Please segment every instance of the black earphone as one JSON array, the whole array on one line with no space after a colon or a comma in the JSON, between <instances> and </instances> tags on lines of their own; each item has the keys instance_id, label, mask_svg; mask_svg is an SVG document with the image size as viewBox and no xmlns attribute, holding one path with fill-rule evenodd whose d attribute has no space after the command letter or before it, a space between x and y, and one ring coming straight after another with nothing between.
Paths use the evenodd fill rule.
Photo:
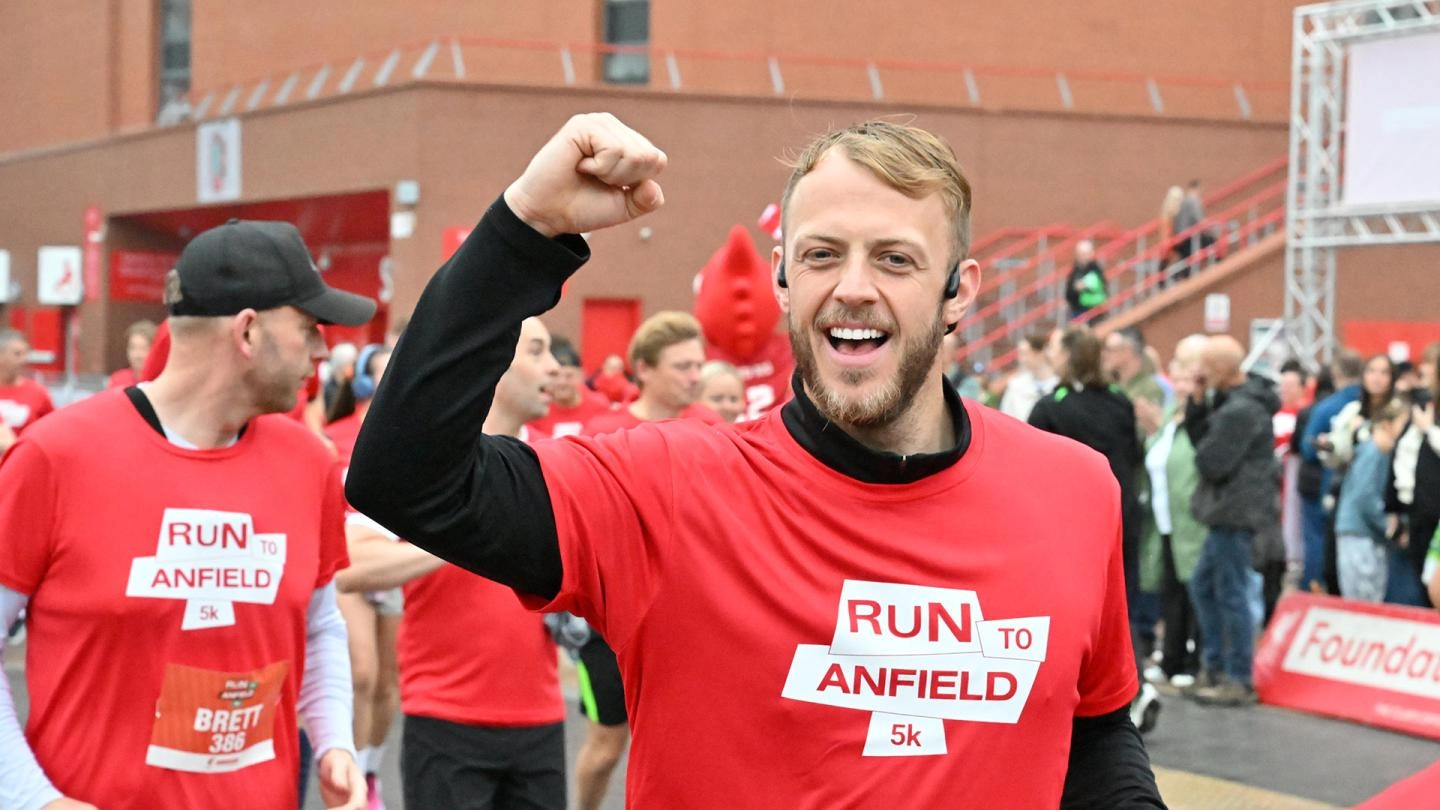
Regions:
<instances>
[{"instance_id":1,"label":"black earphone","mask_svg":"<svg viewBox=\"0 0 1440 810\"><path fill-rule=\"evenodd\" d=\"M959 263L951 265L944 289L944 298L952 299L958 296L960 284L960 278ZM776 282L779 287L788 289L788 281L786 275L785 263L782 258L777 270ZM954 327L951 327L952 332Z\"/></svg>"}]
</instances>

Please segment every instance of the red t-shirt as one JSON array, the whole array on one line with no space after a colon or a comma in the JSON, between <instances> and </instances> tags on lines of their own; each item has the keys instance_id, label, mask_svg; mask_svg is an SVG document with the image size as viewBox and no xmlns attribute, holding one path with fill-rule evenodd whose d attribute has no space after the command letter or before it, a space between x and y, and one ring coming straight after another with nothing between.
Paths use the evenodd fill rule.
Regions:
<instances>
[{"instance_id":1,"label":"red t-shirt","mask_svg":"<svg viewBox=\"0 0 1440 810\"><path fill-rule=\"evenodd\" d=\"M772 409L785 404L792 396L791 379L794 369L794 360L788 336L777 333L772 335L756 356L742 359L729 355L721 348L713 345L707 346L707 359L729 362L736 367L744 385L746 406L738 421L744 422L761 418Z\"/></svg>"},{"instance_id":2,"label":"red t-shirt","mask_svg":"<svg viewBox=\"0 0 1440 810\"><path fill-rule=\"evenodd\" d=\"M1282 456L1286 453L1296 428L1299 407L1282 406L1272 417L1272 424L1274 435L1274 446L1278 455Z\"/></svg>"},{"instance_id":3,"label":"red t-shirt","mask_svg":"<svg viewBox=\"0 0 1440 810\"><path fill-rule=\"evenodd\" d=\"M1055 808L1061 799L1073 718L1114 712L1128 705L1137 687L1126 613L1118 488L1103 458L1076 443L1046 434L983 408L971 408L972 444L956 465L909 485L868 485L832 471L802 449L786 431L778 411L734 430L713 430L686 419L536 445L554 510L564 569L561 593L545 610L569 610L592 621L618 654L634 738L627 781L627 799L636 807L729 808L737 789L775 808Z\"/></svg>"},{"instance_id":4,"label":"red t-shirt","mask_svg":"<svg viewBox=\"0 0 1440 810\"><path fill-rule=\"evenodd\" d=\"M594 417L612 410L612 403L605 395L580 385L581 400L576 406L568 407L552 402L548 414L544 417L528 422L528 426L550 437L559 438L570 435L579 435L588 421Z\"/></svg>"},{"instance_id":5,"label":"red t-shirt","mask_svg":"<svg viewBox=\"0 0 1440 810\"><path fill-rule=\"evenodd\" d=\"M128 366L117 370L110 375L107 382L107 388L125 388L136 384L140 381L133 369Z\"/></svg>"},{"instance_id":6,"label":"red t-shirt","mask_svg":"<svg viewBox=\"0 0 1440 810\"><path fill-rule=\"evenodd\" d=\"M563 722L566 712L557 672L557 650L540 616L528 611L513 591L455 566L448 565L404 585L405 606L397 642L402 711L408 715L425 716L462 724L492 726L537 726ZM522 429L522 440L535 442L539 437Z\"/></svg>"},{"instance_id":7,"label":"red t-shirt","mask_svg":"<svg viewBox=\"0 0 1440 810\"><path fill-rule=\"evenodd\" d=\"M325 428L326 435L334 444L337 456L342 469L348 469L362 421L358 414L351 414L328 424Z\"/></svg>"},{"instance_id":8,"label":"red t-shirt","mask_svg":"<svg viewBox=\"0 0 1440 810\"><path fill-rule=\"evenodd\" d=\"M454 566L448 565L404 585L405 607L397 642L402 710L405 714L431 717L462 724L494 726L535 726L562 722L566 714L557 671L557 650L540 616L526 610L512 590Z\"/></svg>"},{"instance_id":9,"label":"red t-shirt","mask_svg":"<svg viewBox=\"0 0 1440 810\"><path fill-rule=\"evenodd\" d=\"M45 387L32 380L22 378L12 385L0 385L0 421L3 421L18 434L35 421L55 410L53 403Z\"/></svg>"},{"instance_id":10,"label":"red t-shirt","mask_svg":"<svg viewBox=\"0 0 1440 810\"><path fill-rule=\"evenodd\" d=\"M340 475L327 449L305 428L279 415L255 418L233 447L200 451L177 448L147 424L121 391L106 391L65 409L28 431L0 464L0 585L29 596L26 671L31 703L26 736L48 778L66 795L108 808L295 807L297 759L296 699L305 664L307 611L313 592L346 565Z\"/></svg>"},{"instance_id":11,"label":"red t-shirt","mask_svg":"<svg viewBox=\"0 0 1440 810\"><path fill-rule=\"evenodd\" d=\"M594 389L615 404L622 405L629 403L639 396L639 388L622 374L599 374L593 380Z\"/></svg>"},{"instance_id":12,"label":"red t-shirt","mask_svg":"<svg viewBox=\"0 0 1440 810\"><path fill-rule=\"evenodd\" d=\"M594 416L586 423L580 435L593 436L631 428L644 424L645 421L636 416L626 406ZM722 425L726 424L722 418L711 409L703 404L695 403L683 409L677 419L694 419L709 425Z\"/></svg>"}]
</instances>

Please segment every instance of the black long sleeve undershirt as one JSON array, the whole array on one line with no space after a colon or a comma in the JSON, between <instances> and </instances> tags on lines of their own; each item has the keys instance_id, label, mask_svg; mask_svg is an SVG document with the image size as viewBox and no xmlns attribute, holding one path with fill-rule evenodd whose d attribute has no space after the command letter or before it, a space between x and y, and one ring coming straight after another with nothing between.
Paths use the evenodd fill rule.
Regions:
<instances>
[{"instance_id":1,"label":"black long sleeve undershirt","mask_svg":"<svg viewBox=\"0 0 1440 810\"><path fill-rule=\"evenodd\" d=\"M572 235L549 240L524 224L499 199L462 246L429 283L394 354L358 438L346 482L346 494L353 506L409 541L454 564L523 592L550 599L561 589L562 565L553 509L537 456L527 445L508 437L482 437L481 428L499 379L510 364L523 318L547 312L557 301L562 283L590 257L585 241ZM1096 718L1076 718L1062 808L1163 808L1141 739L1124 709ZM797 385L796 398L781 415L800 445L835 470L869 481L914 481L955 463L969 445L970 425L959 397L946 397L958 436L955 449L907 458L870 451L821 418Z\"/></svg>"}]
</instances>

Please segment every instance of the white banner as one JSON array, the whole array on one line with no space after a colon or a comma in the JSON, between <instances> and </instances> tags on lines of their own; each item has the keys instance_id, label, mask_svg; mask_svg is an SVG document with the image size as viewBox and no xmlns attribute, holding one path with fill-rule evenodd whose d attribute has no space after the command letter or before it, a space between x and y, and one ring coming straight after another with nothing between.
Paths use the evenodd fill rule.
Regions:
<instances>
[{"instance_id":1,"label":"white banner","mask_svg":"<svg viewBox=\"0 0 1440 810\"><path fill-rule=\"evenodd\" d=\"M236 117L200 124L196 131L197 200L202 203L230 201L238 199L241 195L242 158L240 121Z\"/></svg>"},{"instance_id":2,"label":"white banner","mask_svg":"<svg viewBox=\"0 0 1440 810\"><path fill-rule=\"evenodd\" d=\"M1435 145L1440 137L1440 43L1440 34L1425 34L1356 44L1350 49L1346 93L1345 147L1342 198L1346 205L1385 204L1440 201L1440 161L1435 158Z\"/></svg>"},{"instance_id":3,"label":"white banner","mask_svg":"<svg viewBox=\"0 0 1440 810\"><path fill-rule=\"evenodd\" d=\"M79 246L43 246L37 251L37 301L43 305L78 305L83 299L83 285L81 271L82 252Z\"/></svg>"},{"instance_id":4,"label":"white banner","mask_svg":"<svg viewBox=\"0 0 1440 810\"><path fill-rule=\"evenodd\" d=\"M1285 671L1364 686L1374 687L1431 699L1440 699L1440 625L1313 606L1307 611L1282 664Z\"/></svg>"}]
</instances>

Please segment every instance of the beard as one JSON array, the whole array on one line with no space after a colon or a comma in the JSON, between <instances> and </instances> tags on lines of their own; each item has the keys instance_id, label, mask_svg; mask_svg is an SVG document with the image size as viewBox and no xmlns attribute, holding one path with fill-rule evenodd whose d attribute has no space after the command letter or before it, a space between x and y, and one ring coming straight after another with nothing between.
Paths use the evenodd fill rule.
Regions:
<instances>
[{"instance_id":1,"label":"beard","mask_svg":"<svg viewBox=\"0 0 1440 810\"><path fill-rule=\"evenodd\" d=\"M295 408L298 402L299 393L304 384L300 373L287 373L284 361L277 347L267 337L257 349L258 364L247 372L247 381L261 413L285 413Z\"/></svg>"},{"instance_id":2,"label":"beard","mask_svg":"<svg viewBox=\"0 0 1440 810\"><path fill-rule=\"evenodd\" d=\"M909 339L899 346L900 360L896 374L872 391L862 395L845 392L844 387L858 386L877 373L872 369L842 369L839 373L842 389L835 389L826 384L819 373L817 360L808 335L797 328L792 316L787 316L787 328L795 361L803 383L820 413L832 422L864 429L883 428L893 423L905 413L933 369L945 332L942 302L931 328L926 332ZM869 308L854 309L836 305L824 310L816 316L816 322L842 320L858 322L893 333L893 329L882 323Z\"/></svg>"}]
</instances>

